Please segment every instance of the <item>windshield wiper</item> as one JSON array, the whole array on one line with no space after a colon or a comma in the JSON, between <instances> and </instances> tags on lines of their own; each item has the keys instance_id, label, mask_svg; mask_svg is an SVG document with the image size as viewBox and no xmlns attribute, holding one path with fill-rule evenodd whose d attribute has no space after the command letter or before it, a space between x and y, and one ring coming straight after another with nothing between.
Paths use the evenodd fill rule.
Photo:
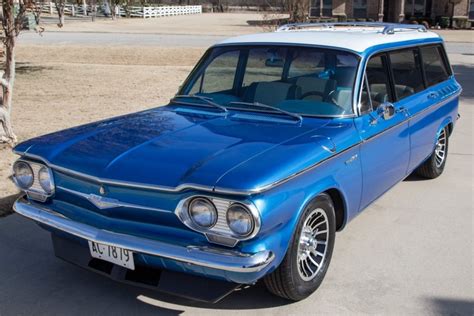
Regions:
<instances>
[{"instance_id":1,"label":"windshield wiper","mask_svg":"<svg viewBox=\"0 0 474 316\"><path fill-rule=\"evenodd\" d=\"M257 102L244 102L234 101L236 102L231 102L228 104L246 105L263 108L268 109L287 115L297 119L300 123L303 119L301 115L280 109L280 108L268 105Z\"/></svg>"},{"instance_id":2,"label":"windshield wiper","mask_svg":"<svg viewBox=\"0 0 474 316\"><path fill-rule=\"evenodd\" d=\"M187 95L176 95L172 100L171 98L171 102L180 103L184 103L175 99L180 98L192 98L200 100L206 103L206 104L219 109L223 111L223 112L227 112L227 108L219 104L215 103L211 97L200 96L198 95L191 94ZM195 105L202 106L202 104L196 103L192 103L192 105Z\"/></svg>"}]
</instances>

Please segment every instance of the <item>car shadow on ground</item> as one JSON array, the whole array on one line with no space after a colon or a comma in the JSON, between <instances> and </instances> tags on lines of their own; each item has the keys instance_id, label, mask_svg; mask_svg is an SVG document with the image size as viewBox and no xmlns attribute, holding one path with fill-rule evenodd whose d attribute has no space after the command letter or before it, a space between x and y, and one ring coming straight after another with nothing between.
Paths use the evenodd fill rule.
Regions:
<instances>
[{"instance_id":1,"label":"car shadow on ground","mask_svg":"<svg viewBox=\"0 0 474 316\"><path fill-rule=\"evenodd\" d=\"M435 310L438 315L474 315L474 300L466 300L446 298L435 298L431 298L427 299L430 305L433 305Z\"/></svg>"},{"instance_id":2,"label":"car shadow on ground","mask_svg":"<svg viewBox=\"0 0 474 316\"><path fill-rule=\"evenodd\" d=\"M235 291L216 304L204 303L118 282L63 261L55 257L49 233L43 230L33 222L15 214L0 220L0 253L8 253L0 262L0 315L33 314L47 314L53 310L60 314L70 314L71 310L75 310L74 314L95 314L104 310L104 314L177 315L186 311L203 313L205 309L222 310L251 310L272 308L293 303L277 297L266 291L264 284L260 283Z\"/></svg>"},{"instance_id":3,"label":"car shadow on ground","mask_svg":"<svg viewBox=\"0 0 474 316\"><path fill-rule=\"evenodd\" d=\"M13 209L12 209L14 202L22 195L19 193L17 194L15 194L1 198L0 199L0 217L3 217L9 215L13 213Z\"/></svg>"},{"instance_id":4,"label":"car shadow on ground","mask_svg":"<svg viewBox=\"0 0 474 316\"><path fill-rule=\"evenodd\" d=\"M293 302L274 296L267 291L263 282L259 281L257 284L243 288L232 293L220 301L214 304L210 303L199 302L162 293L151 291L138 295L137 296L137 300L147 304L160 306L164 303L185 307L200 309L229 310L254 310L272 308L292 304ZM139 292L141 290L135 289Z\"/></svg>"}]
</instances>

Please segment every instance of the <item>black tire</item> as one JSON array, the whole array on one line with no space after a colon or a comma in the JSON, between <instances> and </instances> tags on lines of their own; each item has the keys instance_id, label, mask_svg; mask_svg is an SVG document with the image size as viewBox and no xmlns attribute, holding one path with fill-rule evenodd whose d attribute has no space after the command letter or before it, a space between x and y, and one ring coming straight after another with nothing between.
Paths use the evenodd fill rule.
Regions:
<instances>
[{"instance_id":1,"label":"black tire","mask_svg":"<svg viewBox=\"0 0 474 316\"><path fill-rule=\"evenodd\" d=\"M417 168L415 172L420 176L430 179L434 179L440 176L443 172L446 164L448 152L449 144L449 131L447 126L439 133L437 143L433 152L429 158L421 165ZM439 163L439 156L437 156L437 148L440 143L442 137L444 137L444 144L442 144L444 147L444 157L441 163Z\"/></svg>"},{"instance_id":2,"label":"black tire","mask_svg":"<svg viewBox=\"0 0 474 316\"><path fill-rule=\"evenodd\" d=\"M289 300L296 301L304 299L316 291L321 284L324 278L331 260L335 239L336 226L334 205L329 195L323 193L313 200L306 208L300 218L294 234L292 238L287 252L282 262L278 268L270 274L264 277L264 282L268 290L275 295ZM318 209L323 210L326 215L327 223L323 227L327 225L328 234L325 236L327 240L325 256L320 262L321 266L312 280L306 281L302 278L299 271L298 252L301 232L308 217Z\"/></svg>"}]
</instances>

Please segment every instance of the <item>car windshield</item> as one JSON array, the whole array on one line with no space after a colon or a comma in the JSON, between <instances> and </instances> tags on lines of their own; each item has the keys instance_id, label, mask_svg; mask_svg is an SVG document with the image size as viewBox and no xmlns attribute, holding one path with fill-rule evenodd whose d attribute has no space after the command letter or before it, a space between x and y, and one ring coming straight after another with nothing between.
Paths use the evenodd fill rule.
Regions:
<instances>
[{"instance_id":1,"label":"car windshield","mask_svg":"<svg viewBox=\"0 0 474 316\"><path fill-rule=\"evenodd\" d=\"M352 53L339 50L312 47L262 46L223 46L210 49L186 81L179 93L182 96L197 96L206 97L213 102L227 108L243 109L253 111L263 111L283 113L287 112L301 115L314 116L336 116L353 114L352 104L354 84L360 57ZM196 97L193 102L200 102Z\"/></svg>"}]
</instances>

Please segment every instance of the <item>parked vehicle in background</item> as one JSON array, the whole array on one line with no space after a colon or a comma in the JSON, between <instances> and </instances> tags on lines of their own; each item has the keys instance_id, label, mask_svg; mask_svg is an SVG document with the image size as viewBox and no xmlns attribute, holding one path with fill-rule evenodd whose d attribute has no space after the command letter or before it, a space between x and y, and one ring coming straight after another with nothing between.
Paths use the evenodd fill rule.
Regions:
<instances>
[{"instance_id":1,"label":"parked vehicle in background","mask_svg":"<svg viewBox=\"0 0 474 316\"><path fill-rule=\"evenodd\" d=\"M456 82L445 52L442 39L422 26L373 23L336 23L323 25L300 24L283 26L277 32L242 36L226 40L210 48L186 80L177 95L165 106L81 126L26 141L13 149L21 157L14 165L14 181L27 194L15 203L15 212L34 220L51 232L55 253L60 258L118 280L204 301L216 302L243 285L262 280L273 294L295 301L308 297L319 287L329 267L337 231L388 190L413 172L427 178L435 178L443 173L447 159L449 139L457 120L460 85Z\"/></svg>"}]
</instances>

